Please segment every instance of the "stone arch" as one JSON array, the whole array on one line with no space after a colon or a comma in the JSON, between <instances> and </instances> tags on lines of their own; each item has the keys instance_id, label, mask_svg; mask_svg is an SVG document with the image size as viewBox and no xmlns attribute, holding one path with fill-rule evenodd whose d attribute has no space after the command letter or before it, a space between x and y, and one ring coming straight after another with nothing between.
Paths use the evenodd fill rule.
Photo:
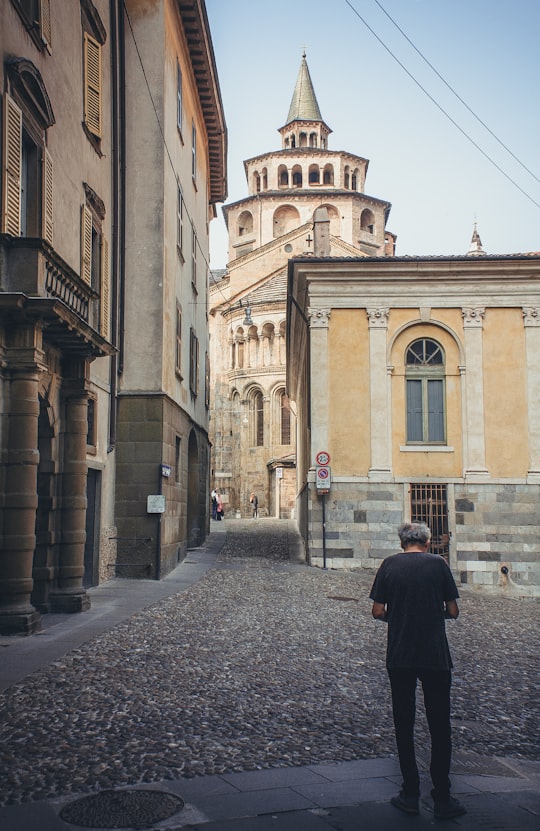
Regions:
<instances>
[{"instance_id":1,"label":"stone arch","mask_svg":"<svg viewBox=\"0 0 540 831\"><path fill-rule=\"evenodd\" d=\"M303 178L302 167L298 164L293 166L292 171L292 186L297 188L301 188L303 183Z\"/></svg>"},{"instance_id":2,"label":"stone arch","mask_svg":"<svg viewBox=\"0 0 540 831\"><path fill-rule=\"evenodd\" d=\"M350 169L348 165L346 165L344 169L344 188L349 190L350 186Z\"/></svg>"},{"instance_id":3,"label":"stone arch","mask_svg":"<svg viewBox=\"0 0 540 831\"><path fill-rule=\"evenodd\" d=\"M282 205L274 211L273 224L273 237L276 238L285 234L299 226L300 222L300 215L296 207L289 205Z\"/></svg>"},{"instance_id":4,"label":"stone arch","mask_svg":"<svg viewBox=\"0 0 540 831\"><path fill-rule=\"evenodd\" d=\"M315 148L317 147L317 133L313 132L311 132L309 137L309 141L310 147Z\"/></svg>"},{"instance_id":5,"label":"stone arch","mask_svg":"<svg viewBox=\"0 0 540 831\"><path fill-rule=\"evenodd\" d=\"M260 175L258 171L254 171L253 176L253 190L255 193L259 193L261 189L261 179Z\"/></svg>"},{"instance_id":6,"label":"stone arch","mask_svg":"<svg viewBox=\"0 0 540 831\"><path fill-rule=\"evenodd\" d=\"M330 233L334 236L340 237L341 219L339 210L333 205L325 203L318 207L326 208L330 222Z\"/></svg>"},{"instance_id":7,"label":"stone arch","mask_svg":"<svg viewBox=\"0 0 540 831\"><path fill-rule=\"evenodd\" d=\"M351 176L351 189L357 192L358 188L359 172L358 168L355 168Z\"/></svg>"},{"instance_id":8,"label":"stone arch","mask_svg":"<svg viewBox=\"0 0 540 831\"><path fill-rule=\"evenodd\" d=\"M289 173L286 165L281 164L278 168L278 187L289 187Z\"/></svg>"},{"instance_id":9,"label":"stone arch","mask_svg":"<svg viewBox=\"0 0 540 831\"><path fill-rule=\"evenodd\" d=\"M262 190L267 190L268 188L268 171L266 167L264 167L261 172L262 188Z\"/></svg>"},{"instance_id":10,"label":"stone arch","mask_svg":"<svg viewBox=\"0 0 540 831\"><path fill-rule=\"evenodd\" d=\"M243 210L239 216L237 222L237 232L238 236L246 235L252 233L253 229L253 216L251 212L247 210Z\"/></svg>"},{"instance_id":11,"label":"stone arch","mask_svg":"<svg viewBox=\"0 0 540 831\"><path fill-rule=\"evenodd\" d=\"M310 185L316 184L320 184L320 169L318 164L311 164L309 167L309 172L308 176Z\"/></svg>"},{"instance_id":12,"label":"stone arch","mask_svg":"<svg viewBox=\"0 0 540 831\"><path fill-rule=\"evenodd\" d=\"M323 185L334 185L334 169L332 164L329 163L324 166L323 172Z\"/></svg>"},{"instance_id":13,"label":"stone arch","mask_svg":"<svg viewBox=\"0 0 540 831\"><path fill-rule=\"evenodd\" d=\"M465 354L463 344L456 332L444 322L431 318L425 321L418 318L405 323L397 329L393 336L388 343L387 354L387 364L392 366L395 359L395 355L394 348L396 343L405 331L417 327L433 327L434 331L430 336L435 340L441 341L441 337L437 335L437 329L442 330L448 334L454 343L458 354L458 365L465 366ZM411 332L410 340L421 336ZM445 348L445 342L441 343ZM448 353L448 347L444 350Z\"/></svg>"},{"instance_id":14,"label":"stone arch","mask_svg":"<svg viewBox=\"0 0 540 831\"><path fill-rule=\"evenodd\" d=\"M189 433L188 448L188 465L187 488L187 535L188 547L195 547L201 544L203 540L203 529L200 524L200 517L199 512L200 502L199 498L201 481L200 474L199 444L195 430L193 428Z\"/></svg>"},{"instance_id":15,"label":"stone arch","mask_svg":"<svg viewBox=\"0 0 540 831\"><path fill-rule=\"evenodd\" d=\"M375 231L375 218L373 212L369 209L366 208L361 212L360 223L361 230L373 234Z\"/></svg>"}]
</instances>

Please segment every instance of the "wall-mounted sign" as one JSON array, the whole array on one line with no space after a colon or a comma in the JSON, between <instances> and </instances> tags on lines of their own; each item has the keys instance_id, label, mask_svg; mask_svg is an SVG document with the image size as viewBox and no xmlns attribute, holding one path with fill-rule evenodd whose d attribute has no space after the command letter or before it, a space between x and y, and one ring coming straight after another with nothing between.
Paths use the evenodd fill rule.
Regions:
<instances>
[{"instance_id":1,"label":"wall-mounted sign","mask_svg":"<svg viewBox=\"0 0 540 831\"><path fill-rule=\"evenodd\" d=\"M166 478L170 478L172 470L170 465L165 464L161 464L161 476Z\"/></svg>"},{"instance_id":2,"label":"wall-mounted sign","mask_svg":"<svg viewBox=\"0 0 540 831\"><path fill-rule=\"evenodd\" d=\"M316 461L317 465L322 466L327 466L330 462L330 454L326 451L319 451L316 456Z\"/></svg>"},{"instance_id":3,"label":"wall-mounted sign","mask_svg":"<svg viewBox=\"0 0 540 831\"><path fill-rule=\"evenodd\" d=\"M322 492L328 492L330 488L331 482L331 468L327 465L318 465L316 469L316 487L317 491Z\"/></svg>"},{"instance_id":4,"label":"wall-mounted sign","mask_svg":"<svg viewBox=\"0 0 540 831\"><path fill-rule=\"evenodd\" d=\"M147 513L161 514L165 512L165 496L160 494L155 495L147 495Z\"/></svg>"}]
</instances>

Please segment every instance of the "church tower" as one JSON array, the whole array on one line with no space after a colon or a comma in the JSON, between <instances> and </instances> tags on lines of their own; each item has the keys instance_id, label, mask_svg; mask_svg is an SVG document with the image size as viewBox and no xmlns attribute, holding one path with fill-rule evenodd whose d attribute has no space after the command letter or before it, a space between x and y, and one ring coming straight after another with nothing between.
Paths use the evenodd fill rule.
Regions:
<instances>
[{"instance_id":1,"label":"church tower","mask_svg":"<svg viewBox=\"0 0 540 831\"><path fill-rule=\"evenodd\" d=\"M258 494L260 516L290 517L296 495L294 402L290 402L285 391L285 351L287 271L289 258L321 253L313 250L314 211L325 207L329 221L329 242L325 257L393 256L396 236L386 229L391 203L366 194L365 186L369 160L348 152L330 150L327 142L332 131L321 115L306 58L303 54L286 122L280 129L281 149L264 153L244 161L249 196L223 207L229 240L227 270L213 274L210 289L211 439L213 447L211 482L222 494L226 515L250 515L249 494Z\"/></svg>"}]
</instances>

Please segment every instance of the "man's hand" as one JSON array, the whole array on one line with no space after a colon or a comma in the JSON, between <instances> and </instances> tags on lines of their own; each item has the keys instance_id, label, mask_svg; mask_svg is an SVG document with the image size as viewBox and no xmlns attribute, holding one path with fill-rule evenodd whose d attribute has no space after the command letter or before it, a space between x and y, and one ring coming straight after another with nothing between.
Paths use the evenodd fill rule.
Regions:
<instances>
[{"instance_id":1,"label":"man's hand","mask_svg":"<svg viewBox=\"0 0 540 831\"><path fill-rule=\"evenodd\" d=\"M374 602L372 608L372 614L373 618L386 622L387 620L387 616L385 604L381 603Z\"/></svg>"}]
</instances>

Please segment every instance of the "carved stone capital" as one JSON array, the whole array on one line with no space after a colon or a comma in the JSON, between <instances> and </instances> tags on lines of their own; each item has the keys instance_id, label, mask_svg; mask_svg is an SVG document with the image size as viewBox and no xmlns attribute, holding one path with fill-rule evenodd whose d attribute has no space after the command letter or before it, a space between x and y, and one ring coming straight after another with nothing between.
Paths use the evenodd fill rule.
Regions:
<instances>
[{"instance_id":1,"label":"carved stone capital","mask_svg":"<svg viewBox=\"0 0 540 831\"><path fill-rule=\"evenodd\" d=\"M523 322L525 327L540 327L540 307L523 307L522 310L523 318Z\"/></svg>"},{"instance_id":2,"label":"carved stone capital","mask_svg":"<svg viewBox=\"0 0 540 831\"><path fill-rule=\"evenodd\" d=\"M310 328L328 328L331 311L329 308L324 309L318 308L308 308L308 316L310 323Z\"/></svg>"},{"instance_id":3,"label":"carved stone capital","mask_svg":"<svg viewBox=\"0 0 540 831\"><path fill-rule=\"evenodd\" d=\"M483 328L483 319L485 315L485 307L477 306L479 307L466 307L462 308L462 315L465 328Z\"/></svg>"},{"instance_id":4,"label":"carved stone capital","mask_svg":"<svg viewBox=\"0 0 540 831\"><path fill-rule=\"evenodd\" d=\"M369 328L382 328L386 329L388 325L389 311L389 307L382 307L380 308L368 308L366 311L368 318L368 322Z\"/></svg>"}]
</instances>

